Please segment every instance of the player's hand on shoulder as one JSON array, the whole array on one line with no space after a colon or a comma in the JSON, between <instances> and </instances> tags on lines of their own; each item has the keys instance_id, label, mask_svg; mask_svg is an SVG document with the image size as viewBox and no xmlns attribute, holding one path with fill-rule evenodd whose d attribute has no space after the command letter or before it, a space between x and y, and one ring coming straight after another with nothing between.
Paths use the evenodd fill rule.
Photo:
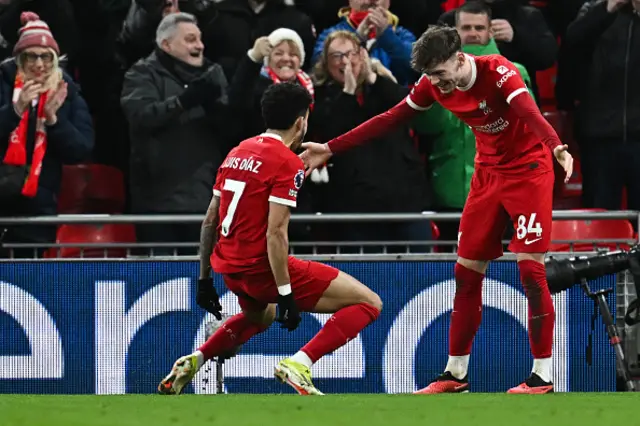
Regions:
<instances>
[{"instance_id":1,"label":"player's hand on shoulder","mask_svg":"<svg viewBox=\"0 0 640 426\"><path fill-rule=\"evenodd\" d=\"M323 144L312 142L304 142L301 146L305 151L298 156L302 159L306 169L306 176L309 176L313 170L323 165L328 161L332 154L327 144Z\"/></svg>"},{"instance_id":2,"label":"player's hand on shoulder","mask_svg":"<svg viewBox=\"0 0 640 426\"><path fill-rule=\"evenodd\" d=\"M296 304L295 299L292 293L285 295L278 295L278 314L276 321L280 323L282 328L288 329L290 331L295 330L301 322L301 318L299 310Z\"/></svg>"},{"instance_id":3,"label":"player's hand on shoulder","mask_svg":"<svg viewBox=\"0 0 640 426\"><path fill-rule=\"evenodd\" d=\"M196 300L197 305L204 309L208 312L215 316L217 320L222 320L222 307L220 303L219 296L213 284L213 278L202 278L197 281Z\"/></svg>"},{"instance_id":4,"label":"player's hand on shoulder","mask_svg":"<svg viewBox=\"0 0 640 426\"><path fill-rule=\"evenodd\" d=\"M558 145L554 150L554 155L558 162L563 168L565 172L565 177L564 182L567 183L572 175L573 169L573 159L572 155L568 151L568 145Z\"/></svg>"}]
</instances>

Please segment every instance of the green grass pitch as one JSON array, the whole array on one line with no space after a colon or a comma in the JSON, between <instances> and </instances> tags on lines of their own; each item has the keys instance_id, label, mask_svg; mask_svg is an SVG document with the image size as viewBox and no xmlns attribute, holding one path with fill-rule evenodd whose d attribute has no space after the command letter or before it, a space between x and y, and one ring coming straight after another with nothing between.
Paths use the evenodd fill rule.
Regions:
<instances>
[{"instance_id":1,"label":"green grass pitch","mask_svg":"<svg viewBox=\"0 0 640 426\"><path fill-rule=\"evenodd\" d=\"M329 395L322 397L303 397L295 395L184 395L176 397L153 395L93 396L0 395L0 426L155 426L174 425L197 426L287 426L291 425L310 426L388 426L421 425L444 426L464 425L495 426L549 426L638 424L638 395L631 393L563 393L539 395L471 394L425 396L409 395Z\"/></svg>"}]
</instances>

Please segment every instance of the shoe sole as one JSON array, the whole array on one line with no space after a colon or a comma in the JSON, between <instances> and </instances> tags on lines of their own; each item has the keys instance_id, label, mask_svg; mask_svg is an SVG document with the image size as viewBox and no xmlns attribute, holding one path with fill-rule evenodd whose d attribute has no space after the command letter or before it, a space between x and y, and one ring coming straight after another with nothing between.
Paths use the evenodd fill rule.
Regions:
<instances>
[{"instance_id":1,"label":"shoe sole","mask_svg":"<svg viewBox=\"0 0 640 426\"><path fill-rule=\"evenodd\" d=\"M176 379L176 375L172 373L168 376L162 380L157 389L159 394L166 395L175 395L176 393L174 389L173 388L173 383Z\"/></svg>"},{"instance_id":2,"label":"shoe sole","mask_svg":"<svg viewBox=\"0 0 640 426\"><path fill-rule=\"evenodd\" d=\"M189 373L184 373L180 374L178 368L184 365L188 360L184 360L180 363L176 362L174 365L169 375L162 380L158 387L158 393L164 395L177 395L181 394L183 389L190 382L188 381L178 389L174 389L174 383L179 379L185 376L189 376Z\"/></svg>"},{"instance_id":3,"label":"shoe sole","mask_svg":"<svg viewBox=\"0 0 640 426\"><path fill-rule=\"evenodd\" d=\"M442 392L435 392L431 393L423 392L415 392L412 394L417 395L426 395L445 394L465 394L470 393L470 391L467 387L467 389L458 391Z\"/></svg>"},{"instance_id":4,"label":"shoe sole","mask_svg":"<svg viewBox=\"0 0 640 426\"><path fill-rule=\"evenodd\" d=\"M522 394L526 395L527 394L539 395L546 394L550 394L554 393L554 389L552 387L551 389L547 389L535 391L529 391L509 390L508 389L507 394L515 395Z\"/></svg>"},{"instance_id":5,"label":"shoe sole","mask_svg":"<svg viewBox=\"0 0 640 426\"><path fill-rule=\"evenodd\" d=\"M279 365L275 367L274 376L277 380L284 384L291 386L297 393L304 396L313 395L325 395L318 390L314 388L315 392L308 390L294 382L290 377L292 374L288 368Z\"/></svg>"}]
</instances>

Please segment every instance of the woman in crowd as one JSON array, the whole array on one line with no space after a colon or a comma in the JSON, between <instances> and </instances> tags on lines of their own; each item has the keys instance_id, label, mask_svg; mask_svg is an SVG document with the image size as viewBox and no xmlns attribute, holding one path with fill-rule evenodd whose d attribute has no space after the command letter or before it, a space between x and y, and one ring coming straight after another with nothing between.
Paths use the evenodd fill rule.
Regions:
<instances>
[{"instance_id":1,"label":"woman in crowd","mask_svg":"<svg viewBox=\"0 0 640 426\"><path fill-rule=\"evenodd\" d=\"M80 162L88 158L93 148L94 137L91 118L87 106L71 78L59 68L59 48L46 23L33 13L26 12L21 15L23 26L20 31L20 37L13 50L14 56L0 64L0 216L30 216L53 215L57 213L57 199L61 181L62 165ZM55 239L55 227L33 226L21 226L2 230L4 243L52 243ZM33 257L33 251L27 250L24 255ZM15 251L14 256L21 256L20 251Z\"/></svg>"}]
</instances>

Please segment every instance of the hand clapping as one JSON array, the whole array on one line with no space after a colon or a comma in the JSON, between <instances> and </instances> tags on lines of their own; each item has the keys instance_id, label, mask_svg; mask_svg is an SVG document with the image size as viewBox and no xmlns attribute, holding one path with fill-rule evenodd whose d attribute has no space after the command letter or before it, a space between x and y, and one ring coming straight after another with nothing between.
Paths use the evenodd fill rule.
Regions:
<instances>
[{"instance_id":1,"label":"hand clapping","mask_svg":"<svg viewBox=\"0 0 640 426\"><path fill-rule=\"evenodd\" d=\"M16 100L15 109L16 113L21 116L23 115L25 111L33 101L37 99L44 90L43 85L32 80L27 80L24 84L17 101Z\"/></svg>"},{"instance_id":2,"label":"hand clapping","mask_svg":"<svg viewBox=\"0 0 640 426\"><path fill-rule=\"evenodd\" d=\"M370 24L375 28L377 37L378 36L383 33L389 26L389 20L387 12L384 8L380 7L376 7L369 12L368 16Z\"/></svg>"},{"instance_id":3,"label":"hand clapping","mask_svg":"<svg viewBox=\"0 0 640 426\"><path fill-rule=\"evenodd\" d=\"M53 125L57 123L57 112L64 102L67 96L68 92L68 84L61 80L57 87L54 91L50 91L44 108L46 120L46 125Z\"/></svg>"}]
</instances>

